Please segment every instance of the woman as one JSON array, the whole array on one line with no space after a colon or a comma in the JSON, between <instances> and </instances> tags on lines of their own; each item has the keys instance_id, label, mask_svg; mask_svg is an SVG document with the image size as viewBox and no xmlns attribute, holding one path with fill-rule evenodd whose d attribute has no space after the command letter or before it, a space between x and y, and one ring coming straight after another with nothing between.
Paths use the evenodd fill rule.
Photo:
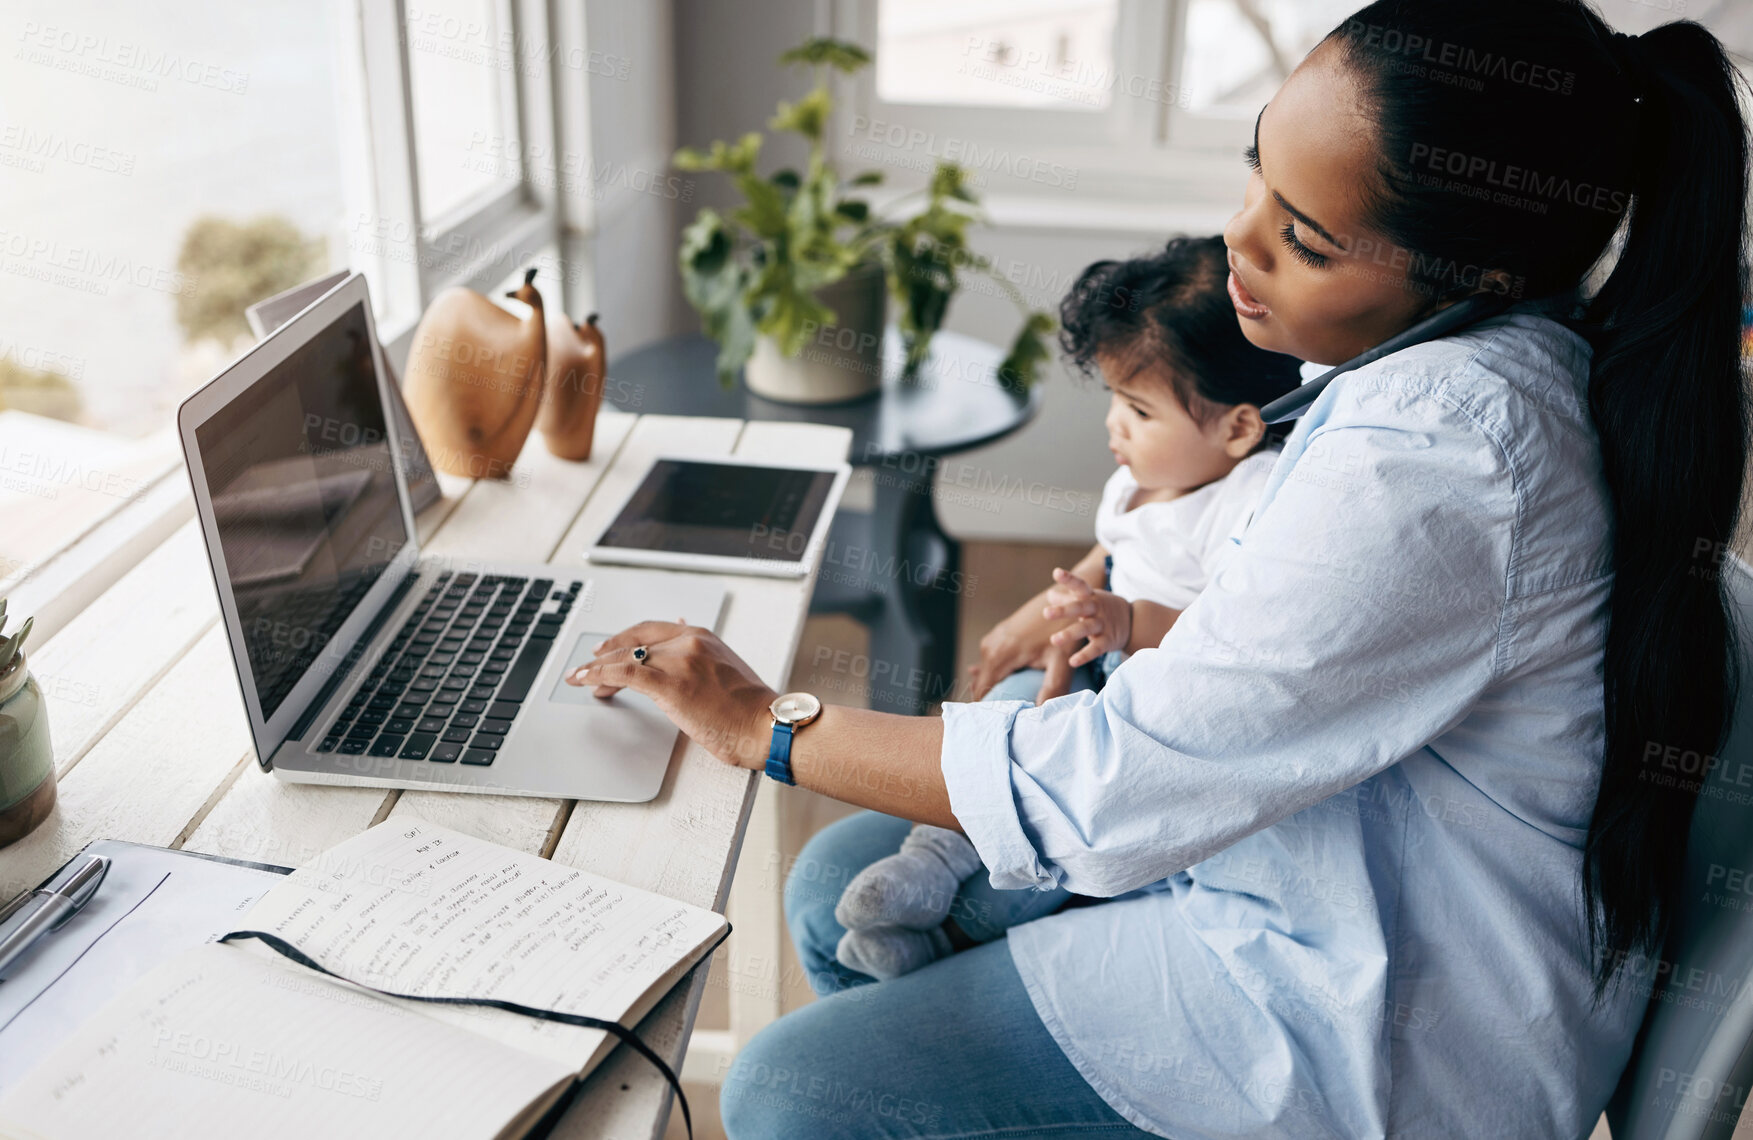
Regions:
<instances>
[{"instance_id":1,"label":"woman","mask_svg":"<svg viewBox=\"0 0 1753 1140\"><path fill-rule=\"evenodd\" d=\"M1056 886L1114 900L1058 913L897 980L828 996L758 1034L728 1076L722 1102L731 1136L1584 1137L1627 1058L1649 992L1639 956L1658 947L1692 809L1692 789L1641 781L1648 742L1714 753L1732 700L1731 635L1719 581L1692 561L1732 535L1745 459L1746 420L1737 356L1747 152L1729 64L1712 36L1684 22L1625 38L1571 0L1383 0L1335 29L1286 82L1259 118L1246 201L1227 229L1236 312L1254 343L1325 364L1345 360L1462 296L1484 290L1530 298L1507 315L1351 372L1324 391L1291 436L1239 548L1161 644L1126 661L1098 695L946 707L940 721L829 707L790 741L796 783L894 817L963 830L1000 887ZM708 632L650 622L612 638L577 682L643 691L720 758L757 769L770 748L772 692ZM819 835L808 855L852 869L885 822L865 814ZM1630 211L1622 253L1578 320L1570 299ZM806 923L805 960L826 967Z\"/></svg>"}]
</instances>

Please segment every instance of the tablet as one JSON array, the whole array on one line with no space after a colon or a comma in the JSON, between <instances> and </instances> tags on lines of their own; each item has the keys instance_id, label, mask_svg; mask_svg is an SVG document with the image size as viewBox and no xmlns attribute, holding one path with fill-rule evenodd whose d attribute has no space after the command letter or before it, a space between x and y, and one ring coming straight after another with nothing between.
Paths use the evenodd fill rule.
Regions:
<instances>
[{"instance_id":1,"label":"tablet","mask_svg":"<svg viewBox=\"0 0 1753 1140\"><path fill-rule=\"evenodd\" d=\"M659 456L585 556L592 561L724 573L787 577L806 577L816 562L850 471L849 465L804 465L726 458L707 460Z\"/></svg>"}]
</instances>

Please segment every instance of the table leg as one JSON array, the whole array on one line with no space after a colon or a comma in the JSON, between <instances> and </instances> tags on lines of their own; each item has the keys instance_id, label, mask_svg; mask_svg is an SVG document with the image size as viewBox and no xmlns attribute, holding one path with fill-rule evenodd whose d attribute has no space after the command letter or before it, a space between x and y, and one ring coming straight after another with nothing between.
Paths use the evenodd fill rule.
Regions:
<instances>
[{"instance_id":1,"label":"table leg","mask_svg":"<svg viewBox=\"0 0 1753 1140\"><path fill-rule=\"evenodd\" d=\"M937 518L930 479L884 478L879 472L872 523L873 538L894 558L884 604L871 623L871 654L870 699L873 710L923 715L929 702L944 700L954 687L957 607L962 581L959 544L942 530Z\"/></svg>"},{"instance_id":2,"label":"table leg","mask_svg":"<svg viewBox=\"0 0 1753 1140\"><path fill-rule=\"evenodd\" d=\"M930 703L954 696L957 602L964 586L958 543L942 530L936 514L930 479L909 478L893 471L877 472L872 513L842 512L835 520L811 604L811 612L850 615L870 629L869 659L853 667L867 684L871 709L910 715L922 715Z\"/></svg>"}]
</instances>

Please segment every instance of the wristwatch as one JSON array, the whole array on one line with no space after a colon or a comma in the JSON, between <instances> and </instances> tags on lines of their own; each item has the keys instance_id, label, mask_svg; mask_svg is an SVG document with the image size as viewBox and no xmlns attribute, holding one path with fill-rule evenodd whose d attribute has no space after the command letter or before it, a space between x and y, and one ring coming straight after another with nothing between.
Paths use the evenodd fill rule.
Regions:
<instances>
[{"instance_id":1,"label":"wristwatch","mask_svg":"<svg viewBox=\"0 0 1753 1140\"><path fill-rule=\"evenodd\" d=\"M822 704L815 695L805 692L784 693L770 704L770 712L773 718L773 733L764 771L768 776L788 785L794 785L790 756L793 733L798 729L815 721L821 714Z\"/></svg>"}]
</instances>

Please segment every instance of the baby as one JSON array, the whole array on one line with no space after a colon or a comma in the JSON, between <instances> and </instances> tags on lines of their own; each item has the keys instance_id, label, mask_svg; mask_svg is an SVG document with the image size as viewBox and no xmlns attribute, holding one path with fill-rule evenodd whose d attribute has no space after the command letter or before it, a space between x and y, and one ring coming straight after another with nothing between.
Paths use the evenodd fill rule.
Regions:
<instances>
[{"instance_id":1,"label":"baby","mask_svg":"<svg viewBox=\"0 0 1753 1140\"><path fill-rule=\"evenodd\" d=\"M1285 429L1265 426L1259 408L1299 385L1299 361L1258 349L1244 338L1226 289L1227 255L1221 238L1178 238L1150 257L1096 263L1086 269L1061 306L1063 350L1080 371L1100 374L1112 396L1105 423L1117 469L1107 482L1096 520L1096 545L1073 570L1055 569L1053 583L984 638L973 685L986 698L1044 701L1074 691L1099 688L1129 654L1157 646L1210 580L1221 558L1236 543L1276 459ZM848 884L834 914L847 931L837 946L841 964L880 979L900 976L966 945L998 938L1010 927L1056 911L1071 897L1065 890L999 890L988 885L976 850L959 832L919 824L895 853L868 866Z\"/></svg>"}]
</instances>

